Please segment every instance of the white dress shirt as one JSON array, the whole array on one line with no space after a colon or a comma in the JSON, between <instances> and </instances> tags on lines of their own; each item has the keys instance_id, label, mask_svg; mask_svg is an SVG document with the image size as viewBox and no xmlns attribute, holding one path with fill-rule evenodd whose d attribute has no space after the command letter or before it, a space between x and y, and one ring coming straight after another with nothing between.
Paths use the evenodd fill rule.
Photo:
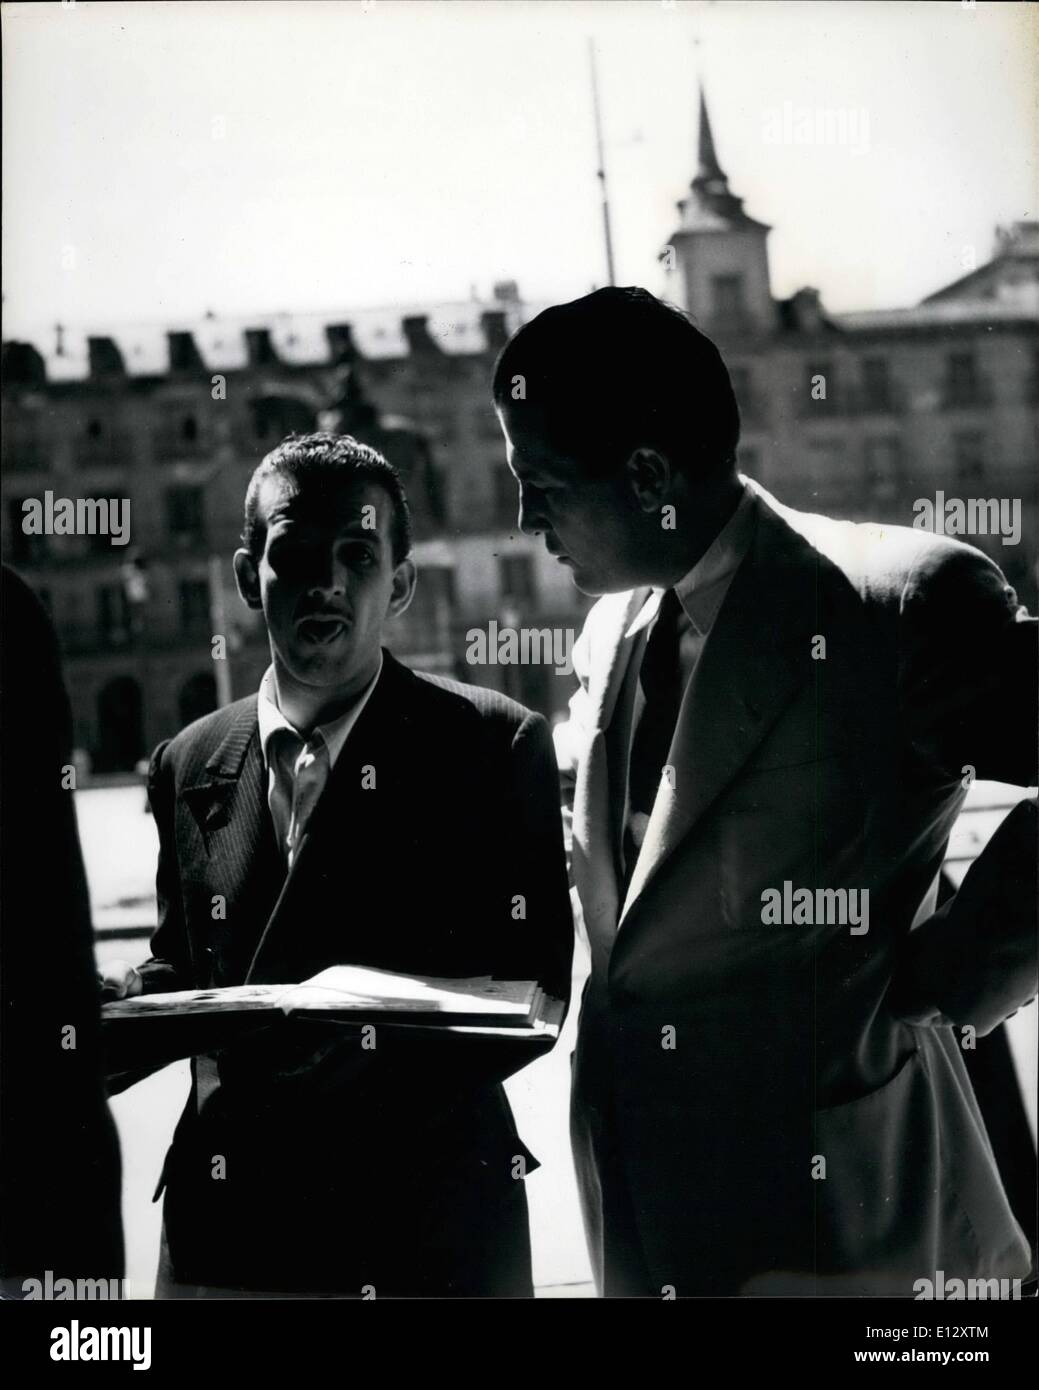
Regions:
<instances>
[{"instance_id":1,"label":"white dress shirt","mask_svg":"<svg viewBox=\"0 0 1039 1390\"><path fill-rule=\"evenodd\" d=\"M734 577L751 546L757 521L758 505L756 494L746 484L736 509L701 558L674 587L682 608L677 621L679 637L679 658L683 695L686 690ZM641 634L640 645L632 664L635 673L641 664L648 638L659 609L664 590L654 589L629 627L627 637ZM630 761L631 739L645 703L640 681L633 679L626 684L632 704L629 712L627 757L624 766L624 805L627 809L627 765ZM630 828L636 844L641 845L650 818L643 813L633 813Z\"/></svg>"},{"instance_id":2,"label":"white dress shirt","mask_svg":"<svg viewBox=\"0 0 1039 1390\"><path fill-rule=\"evenodd\" d=\"M268 771L268 803L278 844L285 854L290 869L302 835L349 734L366 705L382 671L381 651L379 665L372 679L349 710L339 718L317 727L307 740L288 722L278 706L273 667L267 669L260 684L257 711L261 746Z\"/></svg>"},{"instance_id":3,"label":"white dress shirt","mask_svg":"<svg viewBox=\"0 0 1039 1390\"><path fill-rule=\"evenodd\" d=\"M758 507L756 493L744 485L743 494L734 512L703 555L674 587L682 608L682 614L679 619L680 661L683 689L687 686L707 638L721 608L735 574L750 548L756 526ZM630 637L646 628L646 638L659 607L664 590L655 588L625 634ZM637 658L640 663L644 644Z\"/></svg>"}]
</instances>

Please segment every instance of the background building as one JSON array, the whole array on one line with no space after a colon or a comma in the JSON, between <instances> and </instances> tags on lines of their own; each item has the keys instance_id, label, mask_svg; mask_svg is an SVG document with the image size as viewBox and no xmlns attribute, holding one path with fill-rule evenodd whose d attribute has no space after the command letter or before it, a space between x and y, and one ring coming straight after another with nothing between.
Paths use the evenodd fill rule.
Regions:
<instances>
[{"instance_id":1,"label":"background building","mask_svg":"<svg viewBox=\"0 0 1039 1390\"><path fill-rule=\"evenodd\" d=\"M748 216L720 166L705 103L701 95L698 169L687 196L678 205L681 221L660 256L668 273L668 293L719 346L732 374L742 418L741 468L794 507L912 526L916 500L945 497L1016 499L1021 505L1021 537L1016 545L1004 545L999 535L964 537L993 556L1030 608L1036 603L1037 409L1039 405L1039 227L1025 221L997 231L993 259L912 308L829 314L815 288L803 288L785 301L771 294L767 250L768 227Z\"/></svg>"},{"instance_id":2,"label":"background building","mask_svg":"<svg viewBox=\"0 0 1039 1390\"><path fill-rule=\"evenodd\" d=\"M96 773L131 771L156 743L224 699L254 691L268 658L262 628L235 596L231 568L247 479L261 456L291 430L340 427L383 450L405 476L414 517L420 579L413 607L393 628L390 645L409 664L496 686L552 716L563 709L574 680L551 666L470 666L465 662L466 632L489 625L579 629L588 604L539 543L515 531L516 495L488 391L495 355L511 331L539 308L522 303L515 283L502 283L491 298L429 308L235 320L213 317L172 329L127 328L81 339L59 328L50 342L7 342L3 350L3 514L5 555L47 602L64 646L79 747ZM999 535L968 538L992 554L1030 608L1036 603L1036 413L1039 406L1039 236L1033 223L998 231L993 259L912 308L829 315L814 288L777 301L770 290L766 226L747 215L721 167L702 96L698 167L663 259L669 295L719 344L733 375L743 419L741 467L793 506L911 526L916 501L937 495L1017 500L1021 506L1022 539L1007 546ZM107 536L30 536L22 530L22 502L50 490L57 497L130 498L132 527L130 545L114 547ZM225 636L227 661L213 660L213 636Z\"/></svg>"}]
</instances>

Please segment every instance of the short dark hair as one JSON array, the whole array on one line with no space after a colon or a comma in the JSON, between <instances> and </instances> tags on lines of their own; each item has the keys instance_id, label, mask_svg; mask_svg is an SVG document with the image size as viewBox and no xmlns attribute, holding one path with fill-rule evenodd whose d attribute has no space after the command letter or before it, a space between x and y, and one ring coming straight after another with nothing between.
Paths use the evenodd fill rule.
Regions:
<instances>
[{"instance_id":1,"label":"short dark hair","mask_svg":"<svg viewBox=\"0 0 1039 1390\"><path fill-rule=\"evenodd\" d=\"M728 373L717 347L678 309L638 287L604 288L568 303L549 307L515 332L499 354L492 386L496 405L522 411L522 400L546 411L546 430L553 445L601 472L620 465L639 446L658 448L684 471L710 477L734 467L740 428L739 412ZM523 397L514 397L514 381L523 378Z\"/></svg>"},{"instance_id":2,"label":"short dark hair","mask_svg":"<svg viewBox=\"0 0 1039 1390\"><path fill-rule=\"evenodd\" d=\"M349 435L325 432L290 434L262 460L253 473L246 492L242 543L257 560L262 555L265 542L265 527L258 515L259 491L264 480L273 476L285 476L302 481L307 478L321 479L326 485L331 482L371 481L382 487L390 497L393 507L390 534L393 562L395 566L408 557L412 545L410 515L402 480L396 468L378 451Z\"/></svg>"}]
</instances>

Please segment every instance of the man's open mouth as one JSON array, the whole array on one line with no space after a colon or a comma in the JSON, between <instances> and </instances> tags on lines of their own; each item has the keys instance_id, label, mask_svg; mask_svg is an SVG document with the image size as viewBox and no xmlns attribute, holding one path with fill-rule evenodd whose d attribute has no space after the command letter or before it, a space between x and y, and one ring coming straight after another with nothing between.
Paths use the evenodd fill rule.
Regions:
<instances>
[{"instance_id":1,"label":"man's open mouth","mask_svg":"<svg viewBox=\"0 0 1039 1390\"><path fill-rule=\"evenodd\" d=\"M321 644L328 644L347 631L347 621L340 615L312 615L298 622L298 632L304 640Z\"/></svg>"}]
</instances>

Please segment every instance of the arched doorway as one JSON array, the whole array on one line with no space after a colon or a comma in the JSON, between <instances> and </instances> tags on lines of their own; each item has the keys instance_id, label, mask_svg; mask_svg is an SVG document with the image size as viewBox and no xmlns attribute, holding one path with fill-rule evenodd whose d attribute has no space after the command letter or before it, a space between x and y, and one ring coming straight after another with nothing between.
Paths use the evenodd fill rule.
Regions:
<instances>
[{"instance_id":1,"label":"arched doorway","mask_svg":"<svg viewBox=\"0 0 1039 1390\"><path fill-rule=\"evenodd\" d=\"M99 772L133 771L139 761L145 756L141 691L138 682L128 675L111 679L101 690L97 703L98 725L98 744L94 760L94 771Z\"/></svg>"},{"instance_id":2,"label":"arched doorway","mask_svg":"<svg viewBox=\"0 0 1039 1390\"><path fill-rule=\"evenodd\" d=\"M178 695L178 714L181 729L217 708L217 693L215 677L212 672L203 671L194 674L185 681Z\"/></svg>"}]
</instances>

